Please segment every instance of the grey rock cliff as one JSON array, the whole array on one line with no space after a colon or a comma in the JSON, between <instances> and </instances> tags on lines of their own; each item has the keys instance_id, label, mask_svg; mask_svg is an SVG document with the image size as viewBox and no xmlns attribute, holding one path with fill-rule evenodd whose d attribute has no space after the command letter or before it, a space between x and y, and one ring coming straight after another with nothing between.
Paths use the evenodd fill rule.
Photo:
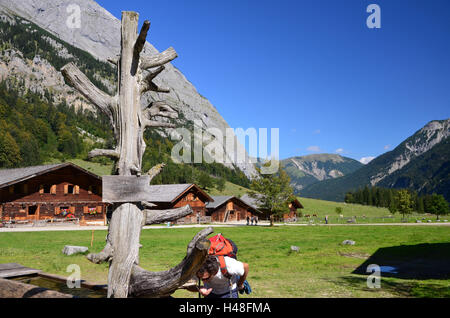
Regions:
<instances>
[{"instance_id":1,"label":"grey rock cliff","mask_svg":"<svg viewBox=\"0 0 450 318\"><path fill-rule=\"evenodd\" d=\"M450 135L450 119L437 121L431 121L411 137L406 140L401 148L402 151L395 156L390 164L377 174L371 177L370 183L373 187L388 176L401 169L409 163L413 159L425 153Z\"/></svg>"},{"instance_id":2,"label":"grey rock cliff","mask_svg":"<svg viewBox=\"0 0 450 318\"><path fill-rule=\"evenodd\" d=\"M0 10L12 14L20 16L32 22L70 44L88 52L99 60L103 60L118 55L120 51L120 20L92 0L55 0L51 1L45 0L0 0ZM203 128L219 128L225 137L225 130L230 127L213 105L205 98L198 93L196 89L179 70L169 63L156 82L172 89L169 94L162 94L151 92L142 99L142 104L147 106L150 100L167 100L170 104L183 113L184 118L192 122L196 120L200 122ZM232 162L244 172L250 178L257 174L254 165L248 161L242 163L236 162L236 152L227 152L224 146L224 152ZM71 5L77 5L80 9L80 28L73 28L67 23L74 11L69 10ZM158 52L153 45L147 42L144 50L144 54L152 55ZM242 147L235 137L236 147ZM60 54L68 54L62 48ZM152 19L142 15L141 19ZM57 42L51 45L58 46ZM59 77L54 80L59 81ZM230 164L224 164L230 167Z\"/></svg>"}]
</instances>

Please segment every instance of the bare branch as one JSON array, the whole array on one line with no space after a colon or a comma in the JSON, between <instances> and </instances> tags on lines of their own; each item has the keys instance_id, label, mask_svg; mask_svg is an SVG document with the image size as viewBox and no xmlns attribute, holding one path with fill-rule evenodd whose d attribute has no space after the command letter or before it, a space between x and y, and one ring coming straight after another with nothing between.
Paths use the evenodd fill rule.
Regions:
<instances>
[{"instance_id":1,"label":"bare branch","mask_svg":"<svg viewBox=\"0 0 450 318\"><path fill-rule=\"evenodd\" d=\"M111 244L107 242L104 248L101 252L97 253L91 253L86 256L87 259L93 263L98 264L100 264L104 262L110 261L113 255L113 250Z\"/></svg>"},{"instance_id":2,"label":"bare branch","mask_svg":"<svg viewBox=\"0 0 450 318\"><path fill-rule=\"evenodd\" d=\"M145 20L142 27L139 35L136 41L134 48L134 57L137 58L138 58L140 54L144 47L146 40L149 28L150 28L150 22L147 20Z\"/></svg>"},{"instance_id":3,"label":"bare branch","mask_svg":"<svg viewBox=\"0 0 450 318\"><path fill-rule=\"evenodd\" d=\"M143 113L148 119L158 116L167 118L171 118L173 119L178 118L178 112L173 108L168 105L165 102L159 101L155 102L152 102L149 106Z\"/></svg>"},{"instance_id":4,"label":"bare branch","mask_svg":"<svg viewBox=\"0 0 450 318\"><path fill-rule=\"evenodd\" d=\"M95 157L102 156L111 157L109 158L118 159L120 158L120 154L115 150L103 149L94 149L88 153L88 158L91 159Z\"/></svg>"},{"instance_id":5,"label":"bare branch","mask_svg":"<svg viewBox=\"0 0 450 318\"><path fill-rule=\"evenodd\" d=\"M141 205L145 208L151 208L156 206L157 205L147 201L141 201Z\"/></svg>"},{"instance_id":6,"label":"bare branch","mask_svg":"<svg viewBox=\"0 0 450 318\"><path fill-rule=\"evenodd\" d=\"M196 242L206 239L208 235L212 234L214 231L215 230L211 227L208 227L197 233L188 245L187 250L187 254L191 254L194 249L196 244Z\"/></svg>"},{"instance_id":7,"label":"bare branch","mask_svg":"<svg viewBox=\"0 0 450 318\"><path fill-rule=\"evenodd\" d=\"M190 214L193 212L192 208L188 205L179 208L166 210L143 210L144 216L144 220L145 225L158 224L166 222L171 222L177 220Z\"/></svg>"},{"instance_id":8,"label":"bare branch","mask_svg":"<svg viewBox=\"0 0 450 318\"><path fill-rule=\"evenodd\" d=\"M150 81L157 77L164 69L165 71L165 66L161 66L159 67L153 71L149 71L149 73L146 77L145 79L146 81Z\"/></svg>"},{"instance_id":9,"label":"bare branch","mask_svg":"<svg viewBox=\"0 0 450 318\"><path fill-rule=\"evenodd\" d=\"M77 90L93 104L98 107L101 111L107 115L114 127L113 112L116 103L114 98L99 89L71 62L63 67L61 70L61 72L68 84L75 88Z\"/></svg>"},{"instance_id":10,"label":"bare branch","mask_svg":"<svg viewBox=\"0 0 450 318\"><path fill-rule=\"evenodd\" d=\"M145 70L151 68L161 66L173 60L178 57L178 56L175 50L171 47L166 50L158 54L151 56L141 56L141 68Z\"/></svg>"},{"instance_id":11,"label":"bare branch","mask_svg":"<svg viewBox=\"0 0 450 318\"><path fill-rule=\"evenodd\" d=\"M208 227L199 232L188 245L187 255L180 264L169 270L160 272L149 272L136 265L134 267L131 275L128 295L132 297L163 297L171 295L178 287L183 285L193 277L203 264L208 254L210 243L205 237L214 232L213 227Z\"/></svg>"},{"instance_id":12,"label":"bare branch","mask_svg":"<svg viewBox=\"0 0 450 318\"><path fill-rule=\"evenodd\" d=\"M116 66L117 66L119 62L120 56L114 56L116 57L111 57L107 58L107 61L112 64Z\"/></svg>"},{"instance_id":13,"label":"bare branch","mask_svg":"<svg viewBox=\"0 0 450 318\"><path fill-rule=\"evenodd\" d=\"M150 181L159 174L160 174L162 170L166 165L165 163L161 163L161 164L156 165L150 169L147 173L150 177Z\"/></svg>"},{"instance_id":14,"label":"bare branch","mask_svg":"<svg viewBox=\"0 0 450 318\"><path fill-rule=\"evenodd\" d=\"M176 125L171 123L158 121L150 120L144 120L144 123L145 127L152 127L157 128L155 127L164 128L176 128Z\"/></svg>"},{"instance_id":15,"label":"bare branch","mask_svg":"<svg viewBox=\"0 0 450 318\"><path fill-rule=\"evenodd\" d=\"M161 87L154 83L151 79L149 81L146 77L146 79L144 79L140 86L140 90L141 94L146 93L144 92L151 91L164 93L168 93L170 92L170 88L165 87Z\"/></svg>"}]
</instances>

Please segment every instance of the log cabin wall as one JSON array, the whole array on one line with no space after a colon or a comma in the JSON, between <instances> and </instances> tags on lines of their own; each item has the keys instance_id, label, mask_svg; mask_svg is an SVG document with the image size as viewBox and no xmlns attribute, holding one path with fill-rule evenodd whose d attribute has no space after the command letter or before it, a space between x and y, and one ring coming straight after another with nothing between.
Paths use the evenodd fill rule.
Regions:
<instances>
[{"instance_id":1,"label":"log cabin wall","mask_svg":"<svg viewBox=\"0 0 450 318\"><path fill-rule=\"evenodd\" d=\"M18 220L38 220L54 218L64 218L63 213L65 209L76 217L81 219L92 220L103 220L106 212L106 204L102 203L101 189L102 183L101 179L92 176L71 166L66 167L43 174L19 183L0 189L0 201L3 219L7 219L12 218Z\"/></svg>"},{"instance_id":2,"label":"log cabin wall","mask_svg":"<svg viewBox=\"0 0 450 318\"><path fill-rule=\"evenodd\" d=\"M197 223L197 213L204 220L205 217L207 217L206 212L206 203L210 200L194 186L190 188L186 191L180 194L180 196L171 202L154 202L156 206L149 209L159 210L179 208L188 205L192 208L193 212L190 214L176 221L175 223Z\"/></svg>"},{"instance_id":3,"label":"log cabin wall","mask_svg":"<svg viewBox=\"0 0 450 318\"><path fill-rule=\"evenodd\" d=\"M193 211L191 214L177 221L181 223L197 223L197 215L199 214L200 217L206 217L206 199L192 187L190 190L184 193L181 197L176 200L172 206L172 208L177 208L185 206L189 204Z\"/></svg>"},{"instance_id":4,"label":"log cabin wall","mask_svg":"<svg viewBox=\"0 0 450 318\"><path fill-rule=\"evenodd\" d=\"M289 206L289 213L284 214L283 217L284 220L290 220L297 219L298 217L297 210L298 210L297 208L294 204L290 203Z\"/></svg>"},{"instance_id":5,"label":"log cabin wall","mask_svg":"<svg viewBox=\"0 0 450 318\"><path fill-rule=\"evenodd\" d=\"M247 207L236 200L232 199L215 209L209 209L208 214L213 222L224 222L228 210L229 212L226 222L246 220L247 216L252 217L253 213L247 209Z\"/></svg>"}]
</instances>

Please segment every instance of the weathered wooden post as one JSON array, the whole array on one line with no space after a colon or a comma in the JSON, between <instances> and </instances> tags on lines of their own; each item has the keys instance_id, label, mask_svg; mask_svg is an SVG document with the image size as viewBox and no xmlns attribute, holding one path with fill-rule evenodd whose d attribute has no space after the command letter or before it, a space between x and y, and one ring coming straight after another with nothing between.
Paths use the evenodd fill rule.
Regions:
<instances>
[{"instance_id":1,"label":"weathered wooden post","mask_svg":"<svg viewBox=\"0 0 450 318\"><path fill-rule=\"evenodd\" d=\"M170 48L163 52L149 57L139 55L144 47L150 25L149 21L145 21L139 34L137 34L138 22L138 13L126 11L122 13L121 36L121 52L119 57L108 59L118 67L118 93L114 96L110 96L97 88L72 62L64 66L61 71L67 83L76 89L105 114L107 115L113 127L116 143L116 149L96 149L90 152L89 157L106 156L116 159L117 175L108 185L124 185L127 190L120 188L115 192L110 191L110 200L113 204L113 211L105 248L99 254L89 254L88 259L96 263L110 261L108 280L108 297L149 296L158 297L170 295L179 286L189 280L205 259L208 247L206 236L213 232L212 228L207 228L196 235L189 245L186 257L179 265L166 272L150 273L139 267L140 232L143 225L172 221L192 213L192 209L188 206L178 209L165 211L147 210L153 204L146 202L145 193L151 179L159 173L164 165L155 166L146 175L142 175L142 158L146 147L143 136L146 127L164 127L175 128L173 124L157 120L157 117L178 118L177 112L162 101L155 101L141 110L140 98L146 91L169 92L169 89L159 87L152 80L164 70L164 65L177 57L175 50ZM132 198L125 195L126 191L134 194ZM109 192L104 186L104 196Z\"/></svg>"}]
</instances>

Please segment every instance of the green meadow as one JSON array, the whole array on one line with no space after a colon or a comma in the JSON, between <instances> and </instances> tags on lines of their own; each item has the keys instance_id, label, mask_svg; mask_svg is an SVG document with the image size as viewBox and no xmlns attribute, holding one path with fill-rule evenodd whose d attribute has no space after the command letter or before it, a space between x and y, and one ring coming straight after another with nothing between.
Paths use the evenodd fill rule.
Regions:
<instances>
[{"instance_id":1,"label":"green meadow","mask_svg":"<svg viewBox=\"0 0 450 318\"><path fill-rule=\"evenodd\" d=\"M319 223L324 223L325 216L328 216L329 223L334 224L345 224L350 219L355 219L357 223L400 223L404 222L409 223L415 223L419 221L423 223L439 223L445 220L450 220L450 216L441 216L439 222L434 215L425 213L420 214L415 212L404 217L398 213L392 214L388 209L383 207L369 206L357 204L347 204L343 202L337 202L314 199L297 197L304 207L304 209L299 210L304 215L298 219L298 223L306 223L310 222ZM342 217L335 212L337 207L342 208ZM310 218L303 217L310 214ZM317 217L313 217L314 213Z\"/></svg>"},{"instance_id":2,"label":"green meadow","mask_svg":"<svg viewBox=\"0 0 450 318\"><path fill-rule=\"evenodd\" d=\"M248 226L215 228L215 234L220 232L234 240L239 248L238 259L250 265L249 281L254 293L242 297L273 297L277 298L320 297L450 297L450 226L427 226L296 226L256 227ZM82 278L90 282L107 283L108 264L97 265L92 264L82 255L65 256L61 251L65 244L74 245L90 246L92 231L48 231L43 232L0 233L0 263L16 262L26 266L41 269L49 273L67 276L66 267L71 264L78 264L81 269ZM185 255L187 245L199 228L179 228L175 227L171 228L142 230L140 259L142 268L154 271L166 270L180 262ZM404 277L388 277L381 273L380 288L368 288L367 283L367 276L353 273L358 268L365 270L367 263L372 261L380 266L398 264L418 264L414 270L408 269L410 276ZM94 242L91 251L96 252L101 251L107 231L94 231ZM175 292L174 297L197 297L197 294L182 290ZM340 244L345 240L352 240L356 242L354 246ZM299 252L290 252L292 244L301 248Z\"/></svg>"}]
</instances>

